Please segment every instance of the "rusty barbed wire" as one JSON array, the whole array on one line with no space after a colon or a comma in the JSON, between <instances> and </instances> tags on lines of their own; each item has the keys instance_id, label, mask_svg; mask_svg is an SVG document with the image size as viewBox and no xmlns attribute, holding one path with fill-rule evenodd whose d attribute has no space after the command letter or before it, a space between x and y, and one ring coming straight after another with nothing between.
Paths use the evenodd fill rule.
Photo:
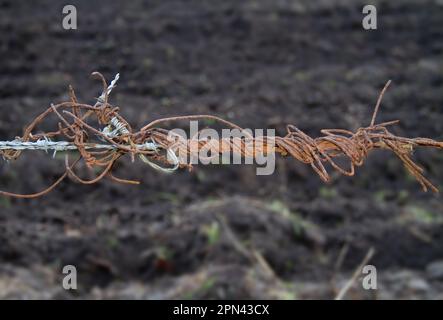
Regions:
<instances>
[{"instance_id":1,"label":"rusty barbed wire","mask_svg":"<svg viewBox=\"0 0 443 320\"><path fill-rule=\"evenodd\" d=\"M6 160L16 160L25 150L52 150L56 152L74 150L78 150L78 158L72 162L65 154L65 171L54 183L44 190L33 194L22 194L0 191L0 195L21 198L34 198L47 194L68 177L82 184L94 184L106 177L118 183L136 184L140 182L115 177L112 172L116 162L125 155L129 155L133 162L136 156L155 169L165 172L171 172L179 168L193 168L184 155L194 156L203 151L207 151L216 156L228 152L246 157L274 152L284 157L291 157L303 163L310 165L323 181L330 182L330 176L324 164L328 164L339 173L353 177L356 167L363 165L368 153L374 149L386 149L392 151L401 160L405 167L417 180L425 190L439 191L423 174L424 170L410 158L415 147L443 148L443 143L427 138L407 138L393 135L387 127L397 124L398 120L376 124L375 120L384 94L390 83L386 84L379 96L369 126L360 128L354 132L342 129L321 129L323 136L312 138L293 125L287 125L287 135L272 137L267 136L257 137L247 136L240 138L202 139L197 135L188 139L173 134L171 130L165 129L158 126L175 121L206 120L216 121L225 126L243 131L238 125L213 115L195 115L171 117L155 120L135 132L130 125L119 113L119 108L110 104L107 99L119 78L118 74L108 87L105 77L94 71L93 76L101 81L103 90L95 105L79 103L72 87L68 87L70 100L51 106L32 121L25 129L23 135L12 141L0 141L0 155ZM76 167L82 160L90 168L102 168L101 173L91 180L82 179L75 171ZM34 133L38 126L52 115L59 120L57 128L50 132ZM334 160L339 157L344 158L348 161L348 168L344 168Z\"/></svg>"}]
</instances>

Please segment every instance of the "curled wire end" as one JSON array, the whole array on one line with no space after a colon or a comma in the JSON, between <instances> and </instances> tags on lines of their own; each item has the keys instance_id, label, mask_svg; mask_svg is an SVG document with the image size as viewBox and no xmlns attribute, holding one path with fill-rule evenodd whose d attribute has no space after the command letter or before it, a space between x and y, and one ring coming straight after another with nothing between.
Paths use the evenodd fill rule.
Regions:
<instances>
[{"instance_id":1,"label":"curled wire end","mask_svg":"<svg viewBox=\"0 0 443 320\"><path fill-rule=\"evenodd\" d=\"M167 160L173 164L173 167L163 167L149 160L147 157L142 154L139 155L139 157L142 161L150 166L154 169L165 173L171 173L175 171L179 168L180 163L178 158L174 152L170 149L167 149Z\"/></svg>"}]
</instances>

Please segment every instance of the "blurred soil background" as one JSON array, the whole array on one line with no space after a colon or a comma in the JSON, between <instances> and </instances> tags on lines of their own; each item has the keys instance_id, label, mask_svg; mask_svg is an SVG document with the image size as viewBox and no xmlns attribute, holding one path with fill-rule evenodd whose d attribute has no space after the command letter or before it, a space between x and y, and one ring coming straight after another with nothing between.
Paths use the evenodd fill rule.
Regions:
<instances>
[{"instance_id":1,"label":"blurred soil background","mask_svg":"<svg viewBox=\"0 0 443 320\"><path fill-rule=\"evenodd\" d=\"M141 180L140 186L125 186L106 181L88 187L68 180L45 197L33 200L0 198L0 298L99 298L122 299L209 298L333 299L372 246L376 252L371 262L378 270L378 291L364 291L359 279L345 297L355 299L443 299L443 203L440 196L424 192L393 154L374 151L352 179L334 174L332 183L324 185L310 167L294 161L279 159L273 176L256 176L254 165L197 166L191 174L185 170L166 176L142 164L125 161L117 168L116 175ZM341 128L353 130L368 124L379 92L388 79L394 80L384 99L378 121L401 119L394 133L410 137L423 136L443 141L443 1L371 1L378 7L378 31L364 31L361 24L364 1L328 0L118 1L68 1L77 7L79 29L66 31L61 27L63 2L0 0L0 138L5 141L22 134L23 126L52 103L68 100L67 87L72 83L81 102L92 103L101 92L101 83L88 77L92 71L100 71L110 80L119 71L122 77L110 99L135 128L160 117L205 113L215 114L247 128L274 128L283 135L287 124L293 124L315 137L322 128ZM34 192L45 188L64 170L63 158L32 152L13 163L0 162L0 190ZM434 183L443 190L443 151L419 150L414 155ZM61 287L63 265L76 265L78 273L78 291L66 291Z\"/></svg>"}]
</instances>

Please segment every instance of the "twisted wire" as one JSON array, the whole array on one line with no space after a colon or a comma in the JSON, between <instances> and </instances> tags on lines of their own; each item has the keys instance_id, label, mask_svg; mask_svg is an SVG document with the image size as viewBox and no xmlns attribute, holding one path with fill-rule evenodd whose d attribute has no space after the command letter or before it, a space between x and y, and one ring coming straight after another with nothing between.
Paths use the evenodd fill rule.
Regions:
<instances>
[{"instance_id":1,"label":"twisted wire","mask_svg":"<svg viewBox=\"0 0 443 320\"><path fill-rule=\"evenodd\" d=\"M443 142L425 138L409 138L396 136L389 131L387 127L397 124L398 120L376 124L375 120L384 94L390 83L386 84L379 96L369 125L358 129L354 132L342 129L321 129L322 136L315 138L309 136L294 125L288 125L286 136L268 136L254 137L248 134L242 137L237 137L214 139L202 138L199 134L188 139L175 135L172 131L159 126L175 121L212 120L232 129L238 129L244 132L240 126L221 118L211 115L194 115L173 117L154 120L137 131L133 130L129 124L119 113L119 109L108 102L109 95L116 86L119 76L118 73L109 86L103 76L95 71L92 75L102 82L102 92L94 105L79 103L71 86L69 90L70 100L51 106L37 117L26 127L22 136L10 141L0 141L0 155L7 160L15 160L26 150L52 150L56 152L74 150L78 151L78 158L71 162L67 153L65 157L65 171L48 189L32 194L22 194L0 191L0 195L22 198L32 198L41 196L51 191L67 177L83 184L93 184L106 177L118 183L135 184L140 182L115 177L112 172L116 163L122 156L129 155L134 162L136 156L151 167L162 172L171 172L184 167L191 169L190 157L211 153L208 159L228 153L244 157L253 157L275 153L285 157L291 157L300 162L310 165L322 180L326 182L330 181L330 176L326 168L327 164L342 175L351 176L355 175L355 168L362 165L370 152L375 149L386 149L392 151L402 162L405 167L420 183L424 191L431 190L437 193L438 189L423 175L423 169L411 159L414 148L419 147L443 148ZM82 161L90 168L101 168L101 172L89 180L82 179L76 172L77 165ZM54 131L36 133L38 126L52 115L59 120L57 127ZM336 157L348 160L346 168L336 162Z\"/></svg>"}]
</instances>

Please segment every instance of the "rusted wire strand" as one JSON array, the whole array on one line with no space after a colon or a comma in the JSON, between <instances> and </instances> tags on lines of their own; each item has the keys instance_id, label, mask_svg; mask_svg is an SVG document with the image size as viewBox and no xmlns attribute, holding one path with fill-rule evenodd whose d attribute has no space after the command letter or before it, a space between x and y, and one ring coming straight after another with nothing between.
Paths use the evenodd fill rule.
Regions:
<instances>
[{"instance_id":1,"label":"rusted wire strand","mask_svg":"<svg viewBox=\"0 0 443 320\"><path fill-rule=\"evenodd\" d=\"M376 124L376 118L384 95L390 83L388 80L379 96L369 126L359 128L354 132L342 129L321 129L323 136L312 138L293 125L287 125L287 135L273 137L267 136L257 137L247 134L241 138L204 139L197 135L188 139L182 138L171 131L158 126L175 121L208 120L215 121L226 127L242 130L241 126L212 115L193 115L172 117L154 120L137 131L133 130L129 124L119 113L119 108L108 103L108 98L118 79L118 75L109 85L100 73L94 71L93 76L102 82L103 90L95 105L91 105L79 103L72 87L69 88L70 101L53 104L36 118L26 127L22 136L12 141L0 141L0 155L7 160L16 160L25 150L52 150L57 151L77 150L80 158L71 164L66 155L65 172L51 186L40 192L26 195L0 191L0 195L21 198L35 198L46 194L52 190L67 177L82 184L94 184L106 177L117 183L136 184L140 182L116 177L111 173L117 161L128 153L133 161L136 156L155 169L166 172L171 172L178 168L192 167L187 158L181 155L198 156L203 150L215 157L229 152L246 158L275 152L285 158L289 156L303 163L310 165L323 181L330 182L330 176L325 165L329 164L333 169L346 176L354 176L356 167L362 165L372 149L386 149L392 151L401 160L405 167L417 180L425 190L439 191L423 174L423 169L410 158L415 147L443 148L443 142L425 138L408 138L396 136L389 131L388 127L398 123L398 120ZM100 174L89 180L81 179L74 170L81 160L90 168L103 167ZM56 130L49 132L35 133L38 127L51 116L55 116L59 121ZM347 159L349 165L345 168L333 160L339 157Z\"/></svg>"}]
</instances>

